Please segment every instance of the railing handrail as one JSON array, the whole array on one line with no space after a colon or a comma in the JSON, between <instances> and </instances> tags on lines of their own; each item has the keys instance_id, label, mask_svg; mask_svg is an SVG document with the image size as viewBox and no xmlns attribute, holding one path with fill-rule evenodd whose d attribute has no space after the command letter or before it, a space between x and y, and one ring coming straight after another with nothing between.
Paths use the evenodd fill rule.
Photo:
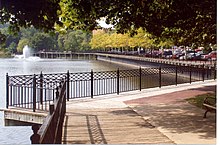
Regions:
<instances>
[{"instance_id":1,"label":"railing handrail","mask_svg":"<svg viewBox=\"0 0 220 145\"><path fill-rule=\"evenodd\" d=\"M59 88L58 89L57 87L56 98L53 105L52 103L50 106L50 110L48 115L45 119L43 123L39 129L36 135L36 133L35 133L31 136L40 136L35 138L33 137L31 137L31 139L32 143L37 144L35 143L44 144L61 144L62 140L62 128L65 116L66 110L66 80L62 82ZM32 128L34 132L34 128Z\"/></svg>"}]
</instances>

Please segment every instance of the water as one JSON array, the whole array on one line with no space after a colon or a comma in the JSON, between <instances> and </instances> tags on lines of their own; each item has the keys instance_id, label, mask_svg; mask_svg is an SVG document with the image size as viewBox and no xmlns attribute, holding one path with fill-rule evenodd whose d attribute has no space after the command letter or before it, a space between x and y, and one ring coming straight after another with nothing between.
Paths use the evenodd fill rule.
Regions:
<instances>
[{"instance_id":1,"label":"water","mask_svg":"<svg viewBox=\"0 0 220 145\"><path fill-rule=\"evenodd\" d=\"M26 58L30 57L30 49L26 44L23 49L23 57Z\"/></svg>"},{"instance_id":2,"label":"water","mask_svg":"<svg viewBox=\"0 0 220 145\"><path fill-rule=\"evenodd\" d=\"M126 69L127 67L120 65L120 66L115 64L101 61L89 60L74 60L42 59L36 59L29 58L25 59L0 59L0 92L1 90L0 97L0 108L5 108L5 98L6 74L7 72L9 76L14 75L40 74L41 70L44 73L65 73L68 69L71 73L74 72L86 72L91 71L92 68L94 72L95 71L100 71L115 70L120 67L120 69ZM0 144L30 144L30 140L29 137L31 136L32 132L30 126L14 126L6 127L4 126L3 113L0 113Z\"/></svg>"}]
</instances>

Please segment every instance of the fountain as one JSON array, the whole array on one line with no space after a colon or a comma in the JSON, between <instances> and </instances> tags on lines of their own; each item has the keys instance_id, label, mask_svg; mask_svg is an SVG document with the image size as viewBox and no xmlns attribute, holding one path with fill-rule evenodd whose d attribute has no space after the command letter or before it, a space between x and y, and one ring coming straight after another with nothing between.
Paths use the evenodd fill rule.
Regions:
<instances>
[{"instance_id":1,"label":"fountain","mask_svg":"<svg viewBox=\"0 0 220 145\"><path fill-rule=\"evenodd\" d=\"M30 50L31 51L29 47L27 46L29 45L25 45L23 49L23 58L25 59L31 56Z\"/></svg>"},{"instance_id":2,"label":"fountain","mask_svg":"<svg viewBox=\"0 0 220 145\"><path fill-rule=\"evenodd\" d=\"M23 49L23 54L21 55L15 55L14 59L15 58L22 59L36 61L36 60L40 60L40 58L35 56L30 56L32 55L31 50L30 46L29 48L28 45L25 45Z\"/></svg>"}]
</instances>

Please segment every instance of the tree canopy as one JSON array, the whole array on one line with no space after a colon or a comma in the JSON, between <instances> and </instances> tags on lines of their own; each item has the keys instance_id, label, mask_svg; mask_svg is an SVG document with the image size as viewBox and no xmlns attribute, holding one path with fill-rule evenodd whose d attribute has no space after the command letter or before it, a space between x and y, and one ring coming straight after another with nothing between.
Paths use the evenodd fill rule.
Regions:
<instances>
[{"instance_id":1,"label":"tree canopy","mask_svg":"<svg viewBox=\"0 0 220 145\"><path fill-rule=\"evenodd\" d=\"M10 23L10 28L13 32L19 29L20 26L32 26L48 31L56 29L60 30L77 29L92 30L98 28L97 20L105 17L107 23L112 24L118 33L123 33L130 32L131 35L135 34L139 28L141 28L156 37L162 37L171 38L178 44L183 44L187 45L192 43L207 44L211 43L216 45L216 36L217 0L128 0L124 1L120 0L18 0L1 0L0 5L0 9L1 23Z\"/></svg>"},{"instance_id":2,"label":"tree canopy","mask_svg":"<svg viewBox=\"0 0 220 145\"><path fill-rule=\"evenodd\" d=\"M105 50L111 50L115 48L117 49L130 50L134 50L139 48L150 49L155 48L153 49L158 49L161 47L166 48L170 48L174 45L173 41L169 39L165 39L153 38L152 35L146 32L141 28L140 27L137 31L137 34L132 37L127 33L125 34L118 34L114 31L102 30L98 30L93 32L93 36L90 43L92 49Z\"/></svg>"},{"instance_id":3,"label":"tree canopy","mask_svg":"<svg viewBox=\"0 0 220 145\"><path fill-rule=\"evenodd\" d=\"M25 45L27 45L32 48L34 52L45 50L46 51L57 51L61 50L74 51L84 51L90 49L90 45L89 44L91 37L91 33L87 33L80 30L69 30L66 34L54 33L50 34L39 30L32 27L26 28L21 28L18 34L19 35L14 35L7 33L7 31L8 25L0 25L0 32L2 32L1 36L0 34L1 40L0 50L4 50L9 52L12 53L20 53L22 52Z\"/></svg>"}]
</instances>

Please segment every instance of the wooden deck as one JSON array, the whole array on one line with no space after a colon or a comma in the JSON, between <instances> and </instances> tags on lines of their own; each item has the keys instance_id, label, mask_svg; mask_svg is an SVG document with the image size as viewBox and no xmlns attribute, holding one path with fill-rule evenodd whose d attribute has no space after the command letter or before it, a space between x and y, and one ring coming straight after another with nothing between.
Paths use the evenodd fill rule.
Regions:
<instances>
[{"instance_id":1,"label":"wooden deck","mask_svg":"<svg viewBox=\"0 0 220 145\"><path fill-rule=\"evenodd\" d=\"M82 109L74 110L70 110L72 109L67 110L66 116L63 129L63 143L66 144L129 144L149 144L153 143L160 144L158 143L167 144L173 144L173 142L160 132L156 128L146 121L140 116L130 108L118 108L120 109L114 108L115 109L103 109L81 110Z\"/></svg>"}]
</instances>

